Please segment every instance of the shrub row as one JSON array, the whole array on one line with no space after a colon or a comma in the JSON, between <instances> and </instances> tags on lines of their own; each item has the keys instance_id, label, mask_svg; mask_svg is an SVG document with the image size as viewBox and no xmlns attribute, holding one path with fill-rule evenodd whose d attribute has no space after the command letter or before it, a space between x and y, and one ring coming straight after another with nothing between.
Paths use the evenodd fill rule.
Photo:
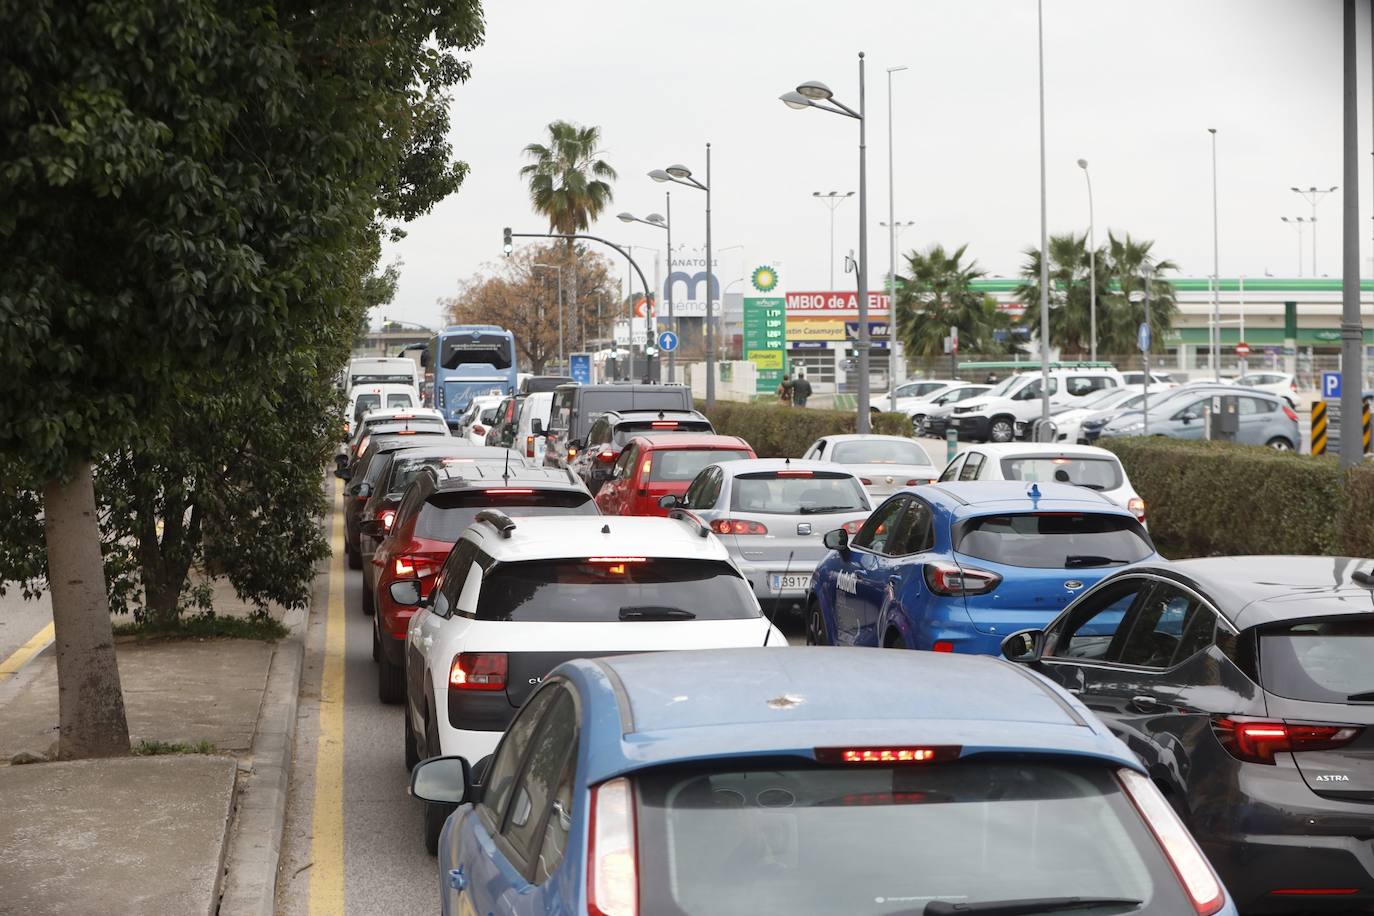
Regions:
<instances>
[{"instance_id":1,"label":"shrub row","mask_svg":"<svg viewBox=\"0 0 1374 916\"><path fill-rule=\"evenodd\" d=\"M1174 558L1220 555L1267 554L1300 554L1374 556L1374 466L1361 466L1344 475L1334 459L1309 457L1262 447L1222 442L1137 437L1106 439L1099 443L1119 456L1133 485L1146 503L1149 529L1161 553Z\"/></svg>"},{"instance_id":2,"label":"shrub row","mask_svg":"<svg viewBox=\"0 0 1374 916\"><path fill-rule=\"evenodd\" d=\"M856 412L782 406L775 403L751 403L718 401L714 408L698 407L709 417L718 434L739 436L750 443L760 458L800 457L814 441L822 436L855 432ZM910 436L911 426L909 417L896 413L874 414L873 433Z\"/></svg>"}]
</instances>

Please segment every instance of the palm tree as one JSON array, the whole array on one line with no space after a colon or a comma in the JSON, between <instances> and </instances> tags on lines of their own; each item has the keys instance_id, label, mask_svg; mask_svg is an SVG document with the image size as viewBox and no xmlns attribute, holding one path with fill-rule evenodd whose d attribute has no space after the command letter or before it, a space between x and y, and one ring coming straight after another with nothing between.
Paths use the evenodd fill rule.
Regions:
<instances>
[{"instance_id":1,"label":"palm tree","mask_svg":"<svg viewBox=\"0 0 1374 916\"><path fill-rule=\"evenodd\" d=\"M523 152L533 162L521 168L520 174L527 180L531 201L535 210L547 218L551 232L570 234L585 230L612 200L613 193L609 182L617 177L615 170L599 156L600 128L582 127L559 119L548 125L549 142L529 144Z\"/></svg>"},{"instance_id":2,"label":"palm tree","mask_svg":"<svg viewBox=\"0 0 1374 916\"><path fill-rule=\"evenodd\" d=\"M1104 341L1109 347L1105 352L1119 354L1136 352L1137 328L1144 319L1144 303L1130 301L1130 293L1145 289L1140 269L1148 259L1153 262L1153 275L1149 289L1153 344L1152 352L1163 352L1166 337L1179 313L1172 283L1160 276L1167 271L1177 271L1177 265L1169 259L1154 260L1150 254L1154 242L1133 240L1128 233L1120 239L1110 233L1105 255L1098 258L1098 271L1106 270L1111 288L1105 297L1099 299L1099 352L1104 352Z\"/></svg>"},{"instance_id":3,"label":"palm tree","mask_svg":"<svg viewBox=\"0 0 1374 916\"><path fill-rule=\"evenodd\" d=\"M1087 237L1069 234L1049 237L1050 338L1066 354L1085 356L1091 351L1091 321L1090 258L1087 246ZM1022 284L1017 289L1018 296L1028 309L1026 321L1038 326L1038 304L1040 300L1040 250L1033 247L1025 250L1026 260L1021 269ZM1104 268L1105 252L1099 248L1096 257L1098 266L1096 278L1099 325L1099 351L1103 349L1101 320L1109 283L1109 274Z\"/></svg>"},{"instance_id":4,"label":"palm tree","mask_svg":"<svg viewBox=\"0 0 1374 916\"><path fill-rule=\"evenodd\" d=\"M967 244L949 253L938 243L924 253L913 251L905 256L907 276L897 278L897 330L909 356L934 357L943 354L943 342L951 327L958 327L961 351L989 353L1005 349L1005 344L996 341L993 332L1008 325L991 297L972 289L972 282L985 274L974 260L964 261Z\"/></svg>"}]
</instances>

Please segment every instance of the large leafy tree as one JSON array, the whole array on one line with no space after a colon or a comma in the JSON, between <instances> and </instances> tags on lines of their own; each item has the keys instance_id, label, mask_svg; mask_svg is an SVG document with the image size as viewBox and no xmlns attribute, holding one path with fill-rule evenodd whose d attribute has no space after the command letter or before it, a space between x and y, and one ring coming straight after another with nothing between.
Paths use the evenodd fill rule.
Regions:
<instances>
[{"instance_id":1,"label":"large leafy tree","mask_svg":"<svg viewBox=\"0 0 1374 916\"><path fill-rule=\"evenodd\" d=\"M1010 322L999 310L993 298L974 289L972 283L985 274L973 259L965 260L967 244L949 252L938 243L923 252L913 251L905 256L906 274L897 278L897 331L910 357L935 357L944 353L943 342L952 327L958 327L961 352L994 353L1006 351L1009 335L995 333L1008 330Z\"/></svg>"},{"instance_id":2,"label":"large leafy tree","mask_svg":"<svg viewBox=\"0 0 1374 916\"><path fill-rule=\"evenodd\" d=\"M0 97L0 346L6 357L0 396L9 406L0 436L8 483L34 480L39 497L56 634L62 757L127 753L127 728L112 644L93 468L165 446L183 394L203 378L231 382L268 364L315 361L314 375L332 372L340 351L316 350L302 328L356 324L355 293L372 267L383 221L411 219L457 188L466 171L447 147L447 92L469 72L456 53L480 43L482 22L475 0L327 0L307 5L279 0L0 0L0 80L10 89Z\"/></svg>"}]
</instances>

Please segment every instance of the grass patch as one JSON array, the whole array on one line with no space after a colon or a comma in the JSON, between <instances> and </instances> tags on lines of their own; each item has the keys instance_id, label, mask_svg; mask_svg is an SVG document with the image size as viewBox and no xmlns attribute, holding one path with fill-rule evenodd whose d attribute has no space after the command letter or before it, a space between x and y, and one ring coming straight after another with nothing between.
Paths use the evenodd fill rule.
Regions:
<instances>
[{"instance_id":1,"label":"grass patch","mask_svg":"<svg viewBox=\"0 0 1374 916\"><path fill-rule=\"evenodd\" d=\"M281 622L267 615L253 615L246 617L224 617L211 614L198 614L182 618L170 626L158 626L144 622L115 623L113 628L115 636L130 636L140 638L227 638L273 641L284 638L290 632Z\"/></svg>"},{"instance_id":2,"label":"grass patch","mask_svg":"<svg viewBox=\"0 0 1374 916\"><path fill-rule=\"evenodd\" d=\"M131 751L136 756L180 755L190 754L211 755L218 753L216 746L211 741L203 740L193 744L185 742L165 742L145 739L140 741Z\"/></svg>"}]
</instances>

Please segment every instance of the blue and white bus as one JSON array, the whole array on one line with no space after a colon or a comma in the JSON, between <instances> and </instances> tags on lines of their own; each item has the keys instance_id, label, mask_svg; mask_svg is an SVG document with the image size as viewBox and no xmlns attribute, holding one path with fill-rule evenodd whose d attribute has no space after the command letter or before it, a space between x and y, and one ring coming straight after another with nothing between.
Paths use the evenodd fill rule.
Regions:
<instances>
[{"instance_id":1,"label":"blue and white bus","mask_svg":"<svg viewBox=\"0 0 1374 916\"><path fill-rule=\"evenodd\" d=\"M457 325L446 327L430 340L420 359L423 372L422 398L425 404L440 410L451 427L455 426L474 396L513 393L518 386L514 336L511 332L495 325Z\"/></svg>"}]
</instances>

